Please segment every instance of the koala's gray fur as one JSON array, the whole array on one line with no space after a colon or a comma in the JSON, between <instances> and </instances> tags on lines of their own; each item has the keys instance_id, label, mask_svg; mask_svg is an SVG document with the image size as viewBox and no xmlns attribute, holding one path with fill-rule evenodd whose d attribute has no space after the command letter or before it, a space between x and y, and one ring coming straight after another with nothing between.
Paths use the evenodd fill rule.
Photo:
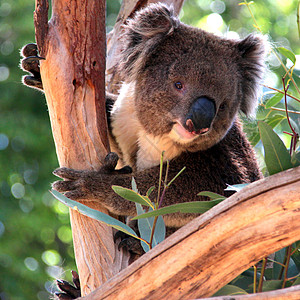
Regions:
<instances>
[{"instance_id":1,"label":"koala's gray fur","mask_svg":"<svg viewBox=\"0 0 300 300\"><path fill-rule=\"evenodd\" d=\"M265 42L261 36L251 35L238 41L221 38L197 28L190 27L180 22L171 9L161 4L153 4L138 12L124 27L123 41L125 45L120 58L119 70L125 80L116 101L111 100L113 109L109 110L111 131L110 135L111 141L120 157L122 165L131 165L133 174L127 174L127 169L114 170L117 160L113 154L99 171L78 171L62 168L56 170L55 174L66 180L54 182L53 187L73 199L99 199L108 210L117 215L136 215L134 203L124 200L112 191L111 184L130 188L132 175L136 180L140 193L146 193L147 189L153 185L158 186L159 174L159 164L162 151L166 151L164 158L170 160L169 178L173 178L185 165L186 171L177 178L166 193L163 206L188 201L207 201L207 197L198 197L197 193L206 190L226 195L224 191L227 184L232 184L252 182L262 177L253 151L243 132L237 115L240 111L247 115L252 115L255 111L260 83L264 68ZM213 103L215 115L209 127L198 130L195 125L188 123L187 115L195 103L203 96L208 103ZM178 228L194 218L196 214L184 214L178 213L164 216L167 227Z\"/></svg>"},{"instance_id":2,"label":"koala's gray fur","mask_svg":"<svg viewBox=\"0 0 300 300\"><path fill-rule=\"evenodd\" d=\"M263 39L259 36L251 35L240 41L229 40L186 25L180 22L171 9L161 4L153 4L137 13L125 26L123 35L124 49L121 55L119 68L125 80L118 97L111 110L111 137L118 146L115 150L121 158L123 165L130 165L133 169L133 174L119 174L115 171L107 171L104 166L99 172L80 172L63 168L56 171L57 176L73 181L56 182L53 187L61 191L67 191L67 196L74 198L99 198L112 213L119 215L135 215L135 204L118 197L111 189L112 184L130 188L132 175L136 178L138 188L144 194L149 187L158 184L159 164L162 151L166 151L164 158L170 160L169 178L173 177L186 165L186 170L167 191L163 206L181 202L201 200L209 200L204 197L197 196L198 192L206 190L223 194L227 184L251 182L262 177L257 164L254 153L243 132L237 116L240 110L247 115L253 114L256 106L260 82L263 75L265 46ZM201 95L213 100L217 112L207 133L195 134L186 130L184 120L193 102ZM194 214L177 214L164 216L167 227L180 227L196 216ZM183 85L180 91L173 86L177 81Z\"/></svg>"}]
</instances>

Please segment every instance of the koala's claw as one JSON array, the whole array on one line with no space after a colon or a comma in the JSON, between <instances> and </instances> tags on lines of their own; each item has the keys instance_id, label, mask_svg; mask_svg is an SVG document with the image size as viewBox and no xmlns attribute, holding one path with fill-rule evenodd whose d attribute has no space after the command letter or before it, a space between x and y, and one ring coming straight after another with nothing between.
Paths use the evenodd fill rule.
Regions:
<instances>
[{"instance_id":1,"label":"koala's claw","mask_svg":"<svg viewBox=\"0 0 300 300\"><path fill-rule=\"evenodd\" d=\"M119 159L118 155L114 152L110 152L112 153L107 154L104 160L104 168L108 170L114 170L117 165Z\"/></svg>"},{"instance_id":2,"label":"koala's claw","mask_svg":"<svg viewBox=\"0 0 300 300\"><path fill-rule=\"evenodd\" d=\"M72 181L68 180L66 181L57 181L52 184L52 188L60 192L64 192L71 191L75 190L77 187L76 181Z\"/></svg>"},{"instance_id":3,"label":"koala's claw","mask_svg":"<svg viewBox=\"0 0 300 300\"><path fill-rule=\"evenodd\" d=\"M60 167L62 168L58 168L53 171L53 174L56 176L66 180L76 180L82 177L82 171L80 171L64 167Z\"/></svg>"},{"instance_id":4,"label":"koala's claw","mask_svg":"<svg viewBox=\"0 0 300 300\"><path fill-rule=\"evenodd\" d=\"M23 77L23 82L24 84L34 88L41 89L42 91L43 87L43 86L40 74L40 68L39 64L40 60L44 60L45 58L38 56L38 52L37 45L32 43L24 46L20 53L25 57L21 60L21 66L24 71L28 71L33 75L28 75Z\"/></svg>"},{"instance_id":5,"label":"koala's claw","mask_svg":"<svg viewBox=\"0 0 300 300\"><path fill-rule=\"evenodd\" d=\"M67 282L67 281L62 280L58 280L56 281L58 288L63 292L56 292L55 294L55 298L61 300L66 300L75 299L81 296L80 285L79 277L77 273L78 272L72 271L72 278L74 285L74 286Z\"/></svg>"},{"instance_id":6,"label":"koala's claw","mask_svg":"<svg viewBox=\"0 0 300 300\"><path fill-rule=\"evenodd\" d=\"M119 174L128 174L132 173L132 169L130 166L126 166L120 169L116 170L115 169L117 165L119 158L117 154L113 152L107 154L104 160L104 163L103 168L109 172L115 172Z\"/></svg>"},{"instance_id":7,"label":"koala's claw","mask_svg":"<svg viewBox=\"0 0 300 300\"><path fill-rule=\"evenodd\" d=\"M39 61L43 59L42 58L35 56L25 57L21 62L21 65L24 70L27 71L31 72L35 77L40 77L40 72Z\"/></svg>"},{"instance_id":8,"label":"koala's claw","mask_svg":"<svg viewBox=\"0 0 300 300\"><path fill-rule=\"evenodd\" d=\"M43 90L43 85L41 80L37 80L37 78L33 76L27 75L23 77L23 80L22 80L25 85L35 88Z\"/></svg>"},{"instance_id":9,"label":"koala's claw","mask_svg":"<svg viewBox=\"0 0 300 300\"><path fill-rule=\"evenodd\" d=\"M33 43L30 43L26 45L22 48L21 53L23 57L36 56L38 56L38 51L37 44Z\"/></svg>"}]
</instances>

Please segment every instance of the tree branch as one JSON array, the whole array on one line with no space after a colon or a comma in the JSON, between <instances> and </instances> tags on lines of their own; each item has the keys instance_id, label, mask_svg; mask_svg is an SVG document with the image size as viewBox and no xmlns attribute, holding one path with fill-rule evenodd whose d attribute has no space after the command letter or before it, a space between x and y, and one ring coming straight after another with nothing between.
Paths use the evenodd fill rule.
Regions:
<instances>
[{"instance_id":1,"label":"tree branch","mask_svg":"<svg viewBox=\"0 0 300 300\"><path fill-rule=\"evenodd\" d=\"M272 176L251 184L180 229L163 242L99 288L83 299L89 300L100 299L167 299L168 295L172 295L172 299L194 299L198 297L209 297L230 281L264 257L298 240L300 235L300 166Z\"/></svg>"}]
</instances>

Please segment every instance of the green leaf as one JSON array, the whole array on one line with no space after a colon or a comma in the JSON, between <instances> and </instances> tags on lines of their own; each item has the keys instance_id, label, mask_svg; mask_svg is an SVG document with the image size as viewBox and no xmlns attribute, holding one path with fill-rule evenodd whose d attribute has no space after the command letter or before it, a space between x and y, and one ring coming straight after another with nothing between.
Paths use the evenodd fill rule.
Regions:
<instances>
[{"instance_id":1,"label":"green leaf","mask_svg":"<svg viewBox=\"0 0 300 300\"><path fill-rule=\"evenodd\" d=\"M223 287L212 296L215 297L220 296L233 295L242 295L249 294L246 291L236 286L228 284L229 285L227 285Z\"/></svg>"},{"instance_id":2,"label":"green leaf","mask_svg":"<svg viewBox=\"0 0 300 300\"><path fill-rule=\"evenodd\" d=\"M234 191L238 192L251 183L246 183L244 184L240 184L230 185L229 184L225 190L226 191Z\"/></svg>"},{"instance_id":3,"label":"green leaf","mask_svg":"<svg viewBox=\"0 0 300 300\"><path fill-rule=\"evenodd\" d=\"M291 51L283 47L278 47L277 50L284 56L292 61L295 66L296 61L296 57L294 53Z\"/></svg>"},{"instance_id":4,"label":"green leaf","mask_svg":"<svg viewBox=\"0 0 300 300\"><path fill-rule=\"evenodd\" d=\"M148 218L138 219L138 227L141 238L147 241L150 241L151 235L153 228L154 221L154 217L150 217L152 218ZM165 239L166 229L163 219L161 216L159 216L156 223L154 235L153 236L152 247L154 247ZM140 215L145 213L144 209L142 207L139 203L135 203L136 205L137 214ZM145 252L148 252L150 249L148 245L144 242L142 240L142 246ZM151 207L150 209L148 210L153 211Z\"/></svg>"},{"instance_id":5,"label":"green leaf","mask_svg":"<svg viewBox=\"0 0 300 300\"><path fill-rule=\"evenodd\" d=\"M133 237L137 237L137 235L132 228L131 228L125 224L114 218L97 210L95 210L75 201L71 200L55 190L51 189L53 190L50 191L55 198L61 202L69 207L78 211L82 214L94 219L95 219L108 225Z\"/></svg>"},{"instance_id":6,"label":"green leaf","mask_svg":"<svg viewBox=\"0 0 300 300\"><path fill-rule=\"evenodd\" d=\"M151 201L149 202L146 197L141 196L141 195L134 191L130 189L121 187L119 186L112 186L112 189L120 196L127 200L138 203L142 205L148 206L151 207L152 205Z\"/></svg>"},{"instance_id":7,"label":"green leaf","mask_svg":"<svg viewBox=\"0 0 300 300\"><path fill-rule=\"evenodd\" d=\"M132 183L131 181L132 185L132 190L137 193L139 193L138 188L137 190L137 185L135 180L133 176L132 178Z\"/></svg>"},{"instance_id":8,"label":"green leaf","mask_svg":"<svg viewBox=\"0 0 300 300\"><path fill-rule=\"evenodd\" d=\"M252 283L253 285L253 275L252 277L248 276L245 276L241 274L229 283L231 285L237 286L237 287L241 288L247 292L249 291L249 287Z\"/></svg>"},{"instance_id":9,"label":"green leaf","mask_svg":"<svg viewBox=\"0 0 300 300\"><path fill-rule=\"evenodd\" d=\"M155 186L153 186L149 188L146 194L147 197L149 198L151 194L155 188Z\"/></svg>"},{"instance_id":10,"label":"green leaf","mask_svg":"<svg viewBox=\"0 0 300 300\"><path fill-rule=\"evenodd\" d=\"M203 191L199 193L196 195L201 196L206 196L210 198L211 200L222 199L223 199L223 200L227 198L223 196L216 193L211 192L207 191Z\"/></svg>"},{"instance_id":11,"label":"green leaf","mask_svg":"<svg viewBox=\"0 0 300 300\"><path fill-rule=\"evenodd\" d=\"M286 119L286 115L284 114L276 114L271 117L266 119L265 122L271 126L273 128L274 128L279 124L280 124L282 120Z\"/></svg>"},{"instance_id":12,"label":"green leaf","mask_svg":"<svg viewBox=\"0 0 300 300\"><path fill-rule=\"evenodd\" d=\"M280 289L282 288L282 285L283 281L281 280L267 280L263 282L263 284L262 291L264 292Z\"/></svg>"},{"instance_id":13,"label":"green leaf","mask_svg":"<svg viewBox=\"0 0 300 300\"><path fill-rule=\"evenodd\" d=\"M300 276L299 276L292 285L294 285L292 286L300 285Z\"/></svg>"},{"instance_id":14,"label":"green leaf","mask_svg":"<svg viewBox=\"0 0 300 300\"><path fill-rule=\"evenodd\" d=\"M274 96L267 100L266 104L265 105L265 106L267 109L273 106L274 106L280 102L284 95L278 92L277 92Z\"/></svg>"},{"instance_id":15,"label":"green leaf","mask_svg":"<svg viewBox=\"0 0 300 300\"><path fill-rule=\"evenodd\" d=\"M219 200L205 201L197 201L182 203L172 205L158 209L154 211L148 212L144 214L134 217L133 220L136 219L152 217L162 215L178 212L185 213L199 213L201 214L207 211L214 206L224 200L222 199L217 199Z\"/></svg>"},{"instance_id":16,"label":"green leaf","mask_svg":"<svg viewBox=\"0 0 300 300\"><path fill-rule=\"evenodd\" d=\"M265 155L265 162L270 175L289 169L293 167L289 153L284 144L277 134L273 130L271 126L259 120L258 125L262 142L264 147Z\"/></svg>"}]
</instances>

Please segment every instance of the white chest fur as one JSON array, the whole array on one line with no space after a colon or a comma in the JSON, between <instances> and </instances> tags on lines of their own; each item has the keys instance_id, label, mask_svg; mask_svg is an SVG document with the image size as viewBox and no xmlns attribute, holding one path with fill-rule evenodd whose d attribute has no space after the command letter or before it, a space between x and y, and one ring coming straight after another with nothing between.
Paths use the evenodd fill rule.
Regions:
<instances>
[{"instance_id":1,"label":"white chest fur","mask_svg":"<svg viewBox=\"0 0 300 300\"><path fill-rule=\"evenodd\" d=\"M162 153L164 150L164 160L170 160L178 155L182 152L174 143L168 134L160 136L155 136L148 134L139 121L136 113L134 99L134 90L135 86L134 82L129 84L123 84L119 96L114 105L112 112L112 132L123 155L124 164L135 165L138 171L159 165Z\"/></svg>"}]
</instances>

